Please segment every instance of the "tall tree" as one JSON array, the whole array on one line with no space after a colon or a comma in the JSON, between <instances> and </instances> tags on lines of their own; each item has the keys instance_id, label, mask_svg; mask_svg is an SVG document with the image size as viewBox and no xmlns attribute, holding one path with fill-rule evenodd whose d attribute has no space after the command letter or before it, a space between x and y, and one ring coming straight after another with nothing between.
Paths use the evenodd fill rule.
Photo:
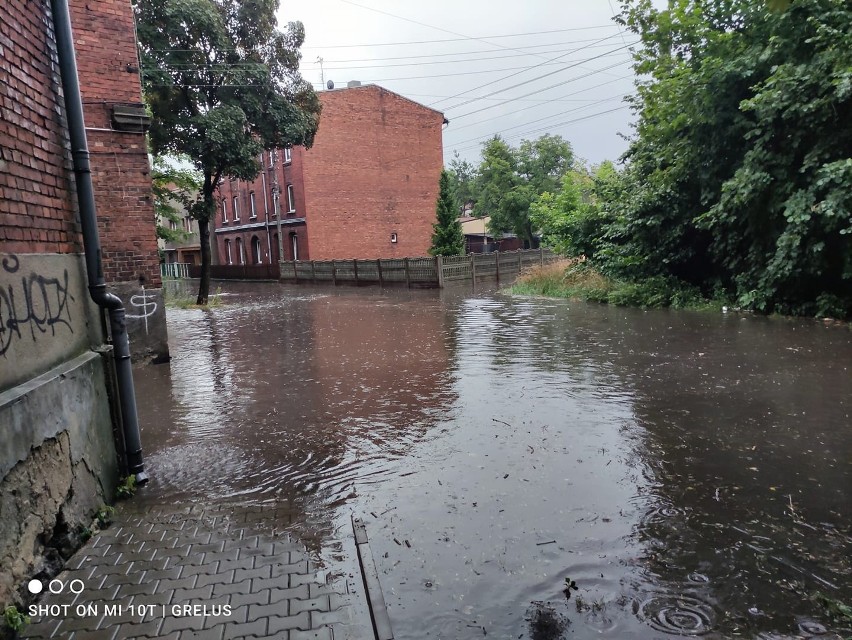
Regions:
<instances>
[{"instance_id":1,"label":"tall tree","mask_svg":"<svg viewBox=\"0 0 852 640\"><path fill-rule=\"evenodd\" d=\"M477 199L476 187L477 169L473 164L466 160L462 160L457 150L450 162L448 170L450 191L455 203L456 211L461 215L469 206L473 205L473 215L477 215L475 206Z\"/></svg>"},{"instance_id":2,"label":"tall tree","mask_svg":"<svg viewBox=\"0 0 852 640\"><path fill-rule=\"evenodd\" d=\"M191 215L198 221L202 256L202 275L196 303L205 305L209 296L210 250L210 221L216 212L215 191L225 177L253 180L262 170L258 158L262 151L292 145L311 146L319 122L320 103L311 86L298 74L299 48L305 39L302 23L290 22L284 32L276 27L277 0L137 0L135 6L143 72L143 86L154 117L149 138L154 154L185 154L203 177L198 199L191 208Z\"/></svg>"},{"instance_id":3,"label":"tall tree","mask_svg":"<svg viewBox=\"0 0 852 640\"><path fill-rule=\"evenodd\" d=\"M763 311L849 315L852 311L852 109L852 7L847 0L804 0L757 2L750 0L670 0L665 10L655 10L650 0L623 0L622 21L642 39L636 55L636 69L642 78L634 104L638 115L637 131L627 154L631 187L625 194L619 246L627 275L672 275L708 289L723 286L744 306Z\"/></svg>"},{"instance_id":4,"label":"tall tree","mask_svg":"<svg viewBox=\"0 0 852 640\"><path fill-rule=\"evenodd\" d=\"M562 175L570 168L573 158L570 144L558 136L545 135L534 141L523 140L518 149L514 149L497 135L484 144L477 180L478 206L477 211L490 217L489 228L492 233L513 232L531 247L536 246L535 230L529 216L530 205L538 195L546 191L557 191Z\"/></svg>"},{"instance_id":5,"label":"tall tree","mask_svg":"<svg viewBox=\"0 0 852 640\"><path fill-rule=\"evenodd\" d=\"M447 171L442 170L439 183L439 195L437 201L437 220L433 228L432 245L429 251L430 255L438 256L464 255L465 249L464 235L454 205L449 183L449 175Z\"/></svg>"}]
</instances>

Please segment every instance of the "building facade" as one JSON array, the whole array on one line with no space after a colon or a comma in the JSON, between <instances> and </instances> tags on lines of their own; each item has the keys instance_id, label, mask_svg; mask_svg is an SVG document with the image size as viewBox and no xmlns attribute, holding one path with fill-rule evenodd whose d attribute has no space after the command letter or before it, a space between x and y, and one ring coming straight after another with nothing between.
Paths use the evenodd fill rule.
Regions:
<instances>
[{"instance_id":1,"label":"building facade","mask_svg":"<svg viewBox=\"0 0 852 640\"><path fill-rule=\"evenodd\" d=\"M435 222L439 175L443 165L442 144L443 114L375 85L368 85L321 92L322 112L313 148L296 147L262 155L262 172L254 182L226 181L219 190L214 236L219 264L267 264L277 262L280 250L284 260L372 259L427 255ZM277 184L280 221L276 218L275 189Z\"/></svg>"},{"instance_id":2,"label":"building facade","mask_svg":"<svg viewBox=\"0 0 852 640\"><path fill-rule=\"evenodd\" d=\"M118 476L116 384L103 313L90 299L59 66L53 13L45 0L4 0L0 5L0 443L0 605L18 603L25 577L53 575L101 506L113 500ZM125 68L135 61L135 40L129 0L105 0L95 3L72 0L71 11L86 106L97 204L104 250L103 261L111 282L143 282L156 291L159 284L144 136L137 132L116 131L112 107L116 100L139 101L139 76Z\"/></svg>"},{"instance_id":3,"label":"building facade","mask_svg":"<svg viewBox=\"0 0 852 640\"><path fill-rule=\"evenodd\" d=\"M81 91L82 95L103 254L104 275L111 290L122 298L127 310L127 323L134 360L164 360L168 358L168 343L158 255L151 177L145 134L147 121L142 100L133 10L129 0L103 0L96 2L69 0Z\"/></svg>"}]
</instances>

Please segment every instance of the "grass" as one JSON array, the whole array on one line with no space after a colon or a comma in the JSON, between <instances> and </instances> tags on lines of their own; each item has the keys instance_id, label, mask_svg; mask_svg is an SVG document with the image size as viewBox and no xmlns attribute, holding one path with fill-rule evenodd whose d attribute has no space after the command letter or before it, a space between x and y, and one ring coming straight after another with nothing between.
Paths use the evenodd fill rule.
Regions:
<instances>
[{"instance_id":1,"label":"grass","mask_svg":"<svg viewBox=\"0 0 852 640\"><path fill-rule=\"evenodd\" d=\"M221 290L217 288L216 292L210 295L208 301L208 305L196 305L197 295L187 295L170 291L167 288L164 292L164 298L166 306L171 308L186 309L207 309L219 307L223 305L221 294Z\"/></svg>"},{"instance_id":2,"label":"grass","mask_svg":"<svg viewBox=\"0 0 852 640\"><path fill-rule=\"evenodd\" d=\"M610 278L582 259L560 259L560 260L525 270L509 290L515 294L577 299L616 305L647 308L658 307L669 307L679 309L721 310L723 302L704 298L697 288L672 280L659 277L640 282L621 281Z\"/></svg>"}]
</instances>

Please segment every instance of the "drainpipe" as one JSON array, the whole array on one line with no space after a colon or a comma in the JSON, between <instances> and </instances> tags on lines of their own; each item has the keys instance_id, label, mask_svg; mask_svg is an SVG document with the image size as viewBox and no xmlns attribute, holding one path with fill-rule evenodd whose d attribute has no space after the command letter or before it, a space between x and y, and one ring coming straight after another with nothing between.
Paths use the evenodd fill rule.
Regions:
<instances>
[{"instance_id":1,"label":"drainpipe","mask_svg":"<svg viewBox=\"0 0 852 640\"><path fill-rule=\"evenodd\" d=\"M124 449L128 473L135 474L137 483L142 484L149 480L144 468L134 386L132 376L129 343L126 327L124 305L119 297L106 291L101 258L101 249L97 226L96 211L85 128L68 4L67 0L51 0L58 57L70 138L81 223L90 296L98 306L108 311L112 339L123 431Z\"/></svg>"}]
</instances>

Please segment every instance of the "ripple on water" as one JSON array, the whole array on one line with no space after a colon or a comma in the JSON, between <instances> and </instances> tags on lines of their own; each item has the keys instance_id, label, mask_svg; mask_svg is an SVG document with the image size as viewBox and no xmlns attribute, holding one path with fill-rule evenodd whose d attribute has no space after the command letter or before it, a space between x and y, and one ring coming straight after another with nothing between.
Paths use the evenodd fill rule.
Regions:
<instances>
[{"instance_id":1,"label":"ripple on water","mask_svg":"<svg viewBox=\"0 0 852 640\"><path fill-rule=\"evenodd\" d=\"M655 595L643 601L635 601L633 606L634 614L656 630L675 635L688 636L698 636L710 632L715 625L715 616L711 607L705 603L693 597L665 595Z\"/></svg>"}]
</instances>

